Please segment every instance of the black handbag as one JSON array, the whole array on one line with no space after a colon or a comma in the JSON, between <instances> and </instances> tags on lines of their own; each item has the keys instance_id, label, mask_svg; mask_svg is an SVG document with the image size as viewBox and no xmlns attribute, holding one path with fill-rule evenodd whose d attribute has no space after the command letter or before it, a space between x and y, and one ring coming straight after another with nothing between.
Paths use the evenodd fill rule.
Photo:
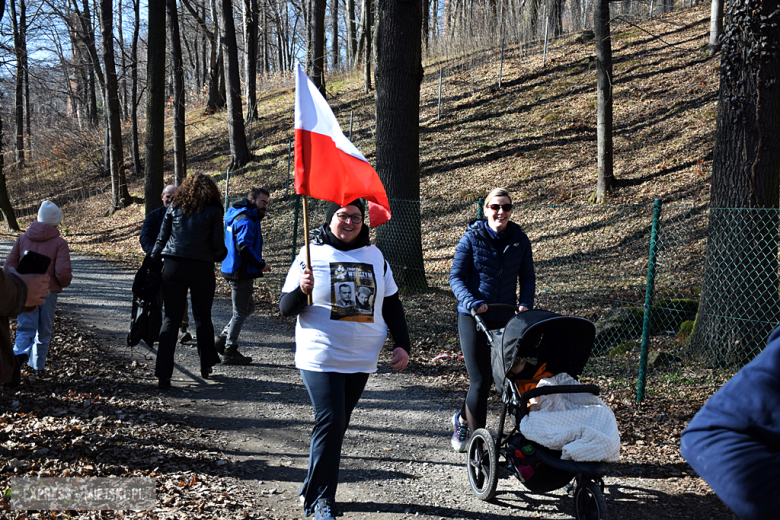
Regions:
<instances>
[{"instance_id":1,"label":"black handbag","mask_svg":"<svg viewBox=\"0 0 780 520\"><path fill-rule=\"evenodd\" d=\"M156 301L162 284L161 276L163 264L161 261L153 260L148 254L144 259L142 264L135 276L132 288L133 294L140 299L147 302Z\"/></svg>"},{"instance_id":2,"label":"black handbag","mask_svg":"<svg viewBox=\"0 0 780 520\"><path fill-rule=\"evenodd\" d=\"M162 324L162 316L158 304L156 300L144 301L134 295L132 304L130 328L127 337L127 342L128 346L134 346L139 344L142 339L150 348L158 340Z\"/></svg>"}]
</instances>

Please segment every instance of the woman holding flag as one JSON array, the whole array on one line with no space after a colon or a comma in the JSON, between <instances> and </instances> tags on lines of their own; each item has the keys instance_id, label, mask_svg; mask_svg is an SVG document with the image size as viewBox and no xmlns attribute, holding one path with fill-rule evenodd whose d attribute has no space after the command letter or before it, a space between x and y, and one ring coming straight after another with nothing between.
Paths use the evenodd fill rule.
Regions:
<instances>
[{"instance_id":1,"label":"woman holding flag","mask_svg":"<svg viewBox=\"0 0 780 520\"><path fill-rule=\"evenodd\" d=\"M304 246L290 269L283 287L280 309L284 316L297 316L295 362L310 396L315 414L315 424L312 432L308 473L300 492L306 516L314 514L316 520L329 519L335 516L335 500L342 443L353 410L360 398L370 374L376 372L379 353L390 329L395 341L391 368L401 371L407 366L410 341L404 313L392 272L379 249L370 245L368 228L364 223L365 211L361 200L356 200L343 206L331 202L324 224L311 233L310 267L307 267L307 254ZM339 288L345 285L355 293L370 292L374 298L368 300L369 310L340 305Z\"/></svg>"}]
</instances>

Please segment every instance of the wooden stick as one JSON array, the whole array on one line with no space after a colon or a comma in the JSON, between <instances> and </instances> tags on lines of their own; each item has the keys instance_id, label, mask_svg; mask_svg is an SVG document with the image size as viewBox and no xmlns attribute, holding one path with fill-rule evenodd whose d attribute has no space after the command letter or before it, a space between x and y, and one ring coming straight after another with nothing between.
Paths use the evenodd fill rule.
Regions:
<instances>
[{"instance_id":1,"label":"wooden stick","mask_svg":"<svg viewBox=\"0 0 780 520\"><path fill-rule=\"evenodd\" d=\"M302 195L303 205L304 229L305 239L306 261L307 268L311 271L310 247L309 230L308 195ZM307 302L309 306L313 305L313 295L312 297L313 287L311 292L307 294Z\"/></svg>"}]
</instances>

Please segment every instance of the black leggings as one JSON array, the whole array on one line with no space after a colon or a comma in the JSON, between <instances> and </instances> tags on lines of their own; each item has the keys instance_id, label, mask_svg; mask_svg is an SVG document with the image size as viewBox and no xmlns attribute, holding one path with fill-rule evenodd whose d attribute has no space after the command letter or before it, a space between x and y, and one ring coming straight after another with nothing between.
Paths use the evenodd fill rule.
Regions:
<instances>
[{"instance_id":1,"label":"black leggings","mask_svg":"<svg viewBox=\"0 0 780 520\"><path fill-rule=\"evenodd\" d=\"M488 344L487 336L476 328L476 320L470 315L458 314L458 328L461 347L469 378L470 386L464 403L461 412L462 419L467 420L472 431L486 426L487 402L492 383L492 372L490 348ZM497 322L486 322L488 329L501 328L504 324Z\"/></svg>"},{"instance_id":2,"label":"black leggings","mask_svg":"<svg viewBox=\"0 0 780 520\"><path fill-rule=\"evenodd\" d=\"M178 336L178 330L186 309L187 291L191 296L192 312L196 326L197 345L202 372L220 362L214 344L214 333L211 313L216 283L213 263L174 257L166 257L162 277L162 283L164 295L164 319L160 334L155 374L159 379L171 379L174 367L174 354Z\"/></svg>"}]
</instances>

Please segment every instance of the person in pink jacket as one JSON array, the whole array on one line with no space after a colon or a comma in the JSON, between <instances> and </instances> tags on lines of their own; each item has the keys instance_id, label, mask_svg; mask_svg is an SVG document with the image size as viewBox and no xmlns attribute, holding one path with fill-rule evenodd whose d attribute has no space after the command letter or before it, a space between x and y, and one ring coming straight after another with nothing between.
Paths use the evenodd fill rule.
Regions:
<instances>
[{"instance_id":1,"label":"person in pink jacket","mask_svg":"<svg viewBox=\"0 0 780 520\"><path fill-rule=\"evenodd\" d=\"M49 348L58 294L72 282L72 271L69 250L66 240L60 236L57 226L62 222L62 212L52 201L44 201L39 210L36 222L30 225L26 232L17 239L5 262L3 270L7 272L10 267L17 268L24 251L29 250L48 256L51 260L48 270L50 294L45 297L45 303L32 313L20 314L17 319L17 328L14 351L20 365L27 362L37 373L45 368L45 362Z\"/></svg>"}]
</instances>

